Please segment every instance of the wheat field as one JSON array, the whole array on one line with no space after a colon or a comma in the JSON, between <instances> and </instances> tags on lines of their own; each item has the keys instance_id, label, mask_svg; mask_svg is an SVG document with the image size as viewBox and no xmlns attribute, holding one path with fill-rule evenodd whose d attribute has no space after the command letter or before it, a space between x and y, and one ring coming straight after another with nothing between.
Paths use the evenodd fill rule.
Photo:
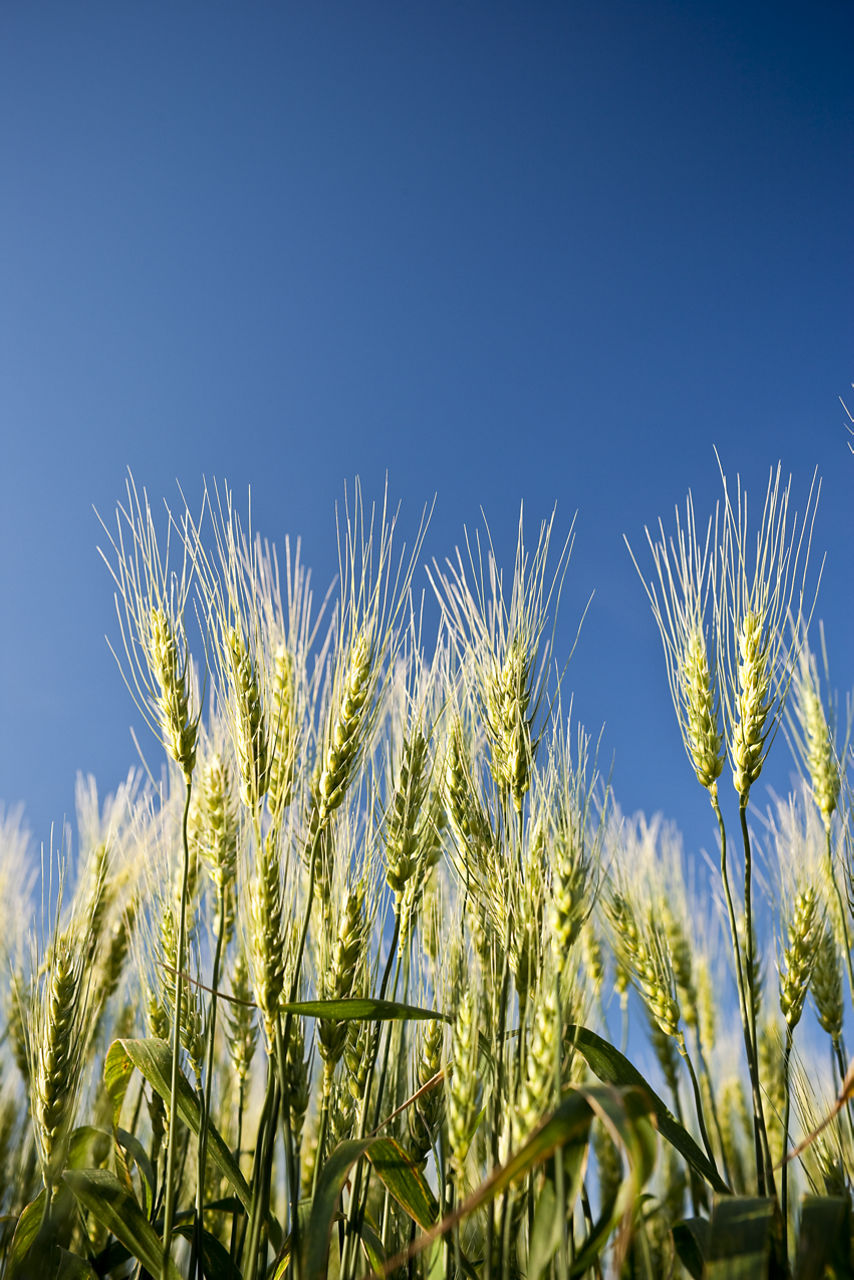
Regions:
<instances>
[{"instance_id":1,"label":"wheat field","mask_svg":"<svg viewBox=\"0 0 854 1280\"><path fill-rule=\"evenodd\" d=\"M131 482L101 541L118 604L112 646L130 695L147 763L104 801L93 779L80 779L74 836L35 866L20 814L0 811L0 1063L0 1254L4 1277L276 1278L475 1278L851 1276L854 1135L844 1021L854 993L849 717L838 713L813 616L821 559L812 546L818 484L797 517L779 468L772 472L759 521L748 522L746 493L723 478L719 509L698 523L691 502L629 547L662 640L666 677L686 752L676 785L706 790L720 838L709 866L686 858L679 832L662 817L625 816L599 762L596 736L573 720L569 657L552 640L574 538L546 521L533 537L520 523L515 564L499 566L486 529L428 572L441 620L431 636L412 588L429 512L406 548L387 498L372 507L356 485L339 520L339 581L317 599L297 544L275 549L243 526L228 489L211 487L200 512L162 512ZM769 803L761 774L770 751L793 753L801 783Z\"/></svg>"}]
</instances>

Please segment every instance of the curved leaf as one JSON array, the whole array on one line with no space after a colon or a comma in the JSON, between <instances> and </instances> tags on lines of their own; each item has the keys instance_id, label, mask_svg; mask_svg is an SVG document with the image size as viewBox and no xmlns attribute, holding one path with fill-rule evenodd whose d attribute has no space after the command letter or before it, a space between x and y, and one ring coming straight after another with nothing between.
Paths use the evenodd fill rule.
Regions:
<instances>
[{"instance_id":1,"label":"curved leaf","mask_svg":"<svg viewBox=\"0 0 854 1280\"><path fill-rule=\"evenodd\" d=\"M304 1238L302 1274L314 1280L323 1280L327 1273L329 1244L330 1236L340 1196L352 1168L361 1156L376 1139L366 1138L344 1141L334 1150L321 1169Z\"/></svg>"},{"instance_id":2,"label":"curved leaf","mask_svg":"<svg viewBox=\"0 0 854 1280\"><path fill-rule=\"evenodd\" d=\"M44 1212L46 1193L44 1189L24 1208L18 1220L7 1257L8 1276L13 1277L17 1274L16 1269L29 1252L38 1235Z\"/></svg>"},{"instance_id":3,"label":"curved leaf","mask_svg":"<svg viewBox=\"0 0 854 1280\"><path fill-rule=\"evenodd\" d=\"M114 1126L118 1126L122 1107L134 1068L133 1063L119 1041L115 1041L109 1048L105 1060L103 1076L108 1096L112 1105L112 1120Z\"/></svg>"},{"instance_id":4,"label":"curved leaf","mask_svg":"<svg viewBox=\"0 0 854 1280\"><path fill-rule=\"evenodd\" d=\"M436 1223L439 1212L438 1203L421 1171L396 1140L388 1138L377 1138L366 1152L367 1158L373 1166L378 1176L393 1197L417 1224L427 1230Z\"/></svg>"},{"instance_id":5,"label":"curved leaf","mask_svg":"<svg viewBox=\"0 0 854 1280\"><path fill-rule=\"evenodd\" d=\"M703 1269L709 1249L710 1222L703 1218L692 1218L675 1223L672 1229L673 1240L678 1257L691 1276L693 1280L702 1280Z\"/></svg>"},{"instance_id":6,"label":"curved leaf","mask_svg":"<svg viewBox=\"0 0 854 1280\"><path fill-rule=\"evenodd\" d=\"M612 1045L588 1029L579 1025L572 1025L567 1028L567 1036L582 1054L593 1072L603 1082L622 1087L633 1086L645 1090L650 1098L658 1129L662 1135L719 1194L731 1195L731 1190L691 1135L676 1119L638 1070Z\"/></svg>"},{"instance_id":7,"label":"curved leaf","mask_svg":"<svg viewBox=\"0 0 854 1280\"><path fill-rule=\"evenodd\" d=\"M163 1261L163 1243L143 1213L134 1197L129 1194L113 1174L105 1170L66 1170L62 1178L80 1203L132 1253L152 1275L160 1275ZM169 1280L180 1280L179 1272L170 1258L168 1264Z\"/></svg>"},{"instance_id":8,"label":"curved leaf","mask_svg":"<svg viewBox=\"0 0 854 1280\"><path fill-rule=\"evenodd\" d=\"M637 1162L637 1179L628 1180L634 1193L649 1166L649 1152L655 1148L655 1135L647 1117L653 1106L643 1090L635 1088L619 1090L609 1087L594 1086L585 1090L574 1088L568 1091L555 1111L540 1124L507 1163L495 1169L475 1191L456 1209L386 1264L383 1274L390 1274L450 1230L477 1208L495 1198L517 1179L524 1176L568 1143L586 1143L594 1114L607 1113L612 1121L622 1105L624 1116L618 1127L629 1137L630 1161ZM644 1126L647 1131L642 1137L633 1133Z\"/></svg>"},{"instance_id":9,"label":"curved leaf","mask_svg":"<svg viewBox=\"0 0 854 1280\"><path fill-rule=\"evenodd\" d=\"M436 1020L451 1021L449 1015L420 1007L398 1002L369 998L347 998L328 1000L312 1000L281 1004L282 1011L308 1017L321 1018L338 1021L357 1020L384 1021L405 1020Z\"/></svg>"},{"instance_id":10,"label":"curved leaf","mask_svg":"<svg viewBox=\"0 0 854 1280\"><path fill-rule=\"evenodd\" d=\"M707 1261L703 1275L705 1280L781 1280L788 1270L782 1264L782 1221L778 1204L771 1198L729 1196L715 1201L710 1226Z\"/></svg>"},{"instance_id":11,"label":"curved leaf","mask_svg":"<svg viewBox=\"0 0 854 1280\"><path fill-rule=\"evenodd\" d=\"M829 1273L841 1280L851 1280L854 1275L851 1258L852 1240L851 1204L848 1197L808 1196L804 1197L801 1210L795 1280L822 1280Z\"/></svg>"},{"instance_id":12,"label":"curved leaf","mask_svg":"<svg viewBox=\"0 0 854 1280\"><path fill-rule=\"evenodd\" d=\"M116 1043L165 1102L170 1104L172 1049L166 1042L155 1038L121 1040ZM224 1176L247 1210L251 1208L251 1191L227 1145L210 1118L207 1125L208 1156L220 1173ZM177 1106L179 1117L195 1135L199 1135L201 1124L201 1112L198 1097L184 1074L179 1072Z\"/></svg>"}]
</instances>

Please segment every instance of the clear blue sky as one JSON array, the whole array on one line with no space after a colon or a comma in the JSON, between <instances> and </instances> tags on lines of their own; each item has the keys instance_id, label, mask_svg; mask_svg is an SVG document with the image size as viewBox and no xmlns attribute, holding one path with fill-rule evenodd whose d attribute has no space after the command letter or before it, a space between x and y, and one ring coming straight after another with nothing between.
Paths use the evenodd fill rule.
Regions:
<instances>
[{"instance_id":1,"label":"clear blue sky","mask_svg":"<svg viewBox=\"0 0 854 1280\"><path fill-rule=\"evenodd\" d=\"M300 534L319 585L335 570L333 504L356 473L378 495L386 469L411 531L425 502L439 494L427 551L444 557L484 512L509 560L521 500L534 525L557 504L561 532L578 510L578 538L564 596L558 648L566 652L589 591L597 592L568 676L580 716L615 756L614 786L625 809L663 809L683 823L689 849L712 843L711 814L685 759L668 699L658 637L621 535L641 546L644 524L670 514L690 486L702 514L719 495L713 444L759 500L771 465L781 457L801 506L814 466L825 478L815 545L829 553L820 603L837 684L851 686L854 471L839 401L853 380L854 10L848 0L761 3L756 0L371 3L9 3L0 7L0 601L0 799L24 803L38 840L72 808L75 771L94 771L106 791L136 759L128 727L139 722L103 639L116 634L110 582L95 550L100 532L91 507L111 513L129 466L153 496L200 495L202 474L228 479L240 495L252 484L255 526L272 538Z\"/></svg>"}]
</instances>

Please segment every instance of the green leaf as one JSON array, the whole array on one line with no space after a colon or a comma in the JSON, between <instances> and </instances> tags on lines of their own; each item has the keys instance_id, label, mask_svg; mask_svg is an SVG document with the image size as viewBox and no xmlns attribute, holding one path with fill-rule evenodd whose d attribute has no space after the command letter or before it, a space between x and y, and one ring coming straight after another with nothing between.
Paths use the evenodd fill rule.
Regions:
<instances>
[{"instance_id":1,"label":"green leaf","mask_svg":"<svg viewBox=\"0 0 854 1280\"><path fill-rule=\"evenodd\" d=\"M8 1276L13 1277L16 1273L16 1268L29 1252L35 1241L41 1225L45 1206L46 1193L43 1189L23 1210L18 1220L7 1258Z\"/></svg>"},{"instance_id":2,"label":"green leaf","mask_svg":"<svg viewBox=\"0 0 854 1280\"><path fill-rule=\"evenodd\" d=\"M56 1273L56 1280L98 1280L97 1274L86 1260L61 1248L58 1249L59 1263Z\"/></svg>"},{"instance_id":3,"label":"green leaf","mask_svg":"<svg viewBox=\"0 0 854 1280\"><path fill-rule=\"evenodd\" d=\"M620 1090L607 1086L595 1086L585 1089L571 1088L553 1113L542 1122L507 1163L494 1170L463 1204L418 1239L402 1254L390 1260L385 1269L386 1274L409 1258L422 1251L482 1205L488 1203L515 1181L525 1176L566 1144L586 1144L594 1114L607 1115L613 1124L616 1116L618 1132L624 1135L633 1174L623 1182L628 1188L624 1198L630 1202L651 1170L656 1146L656 1134L648 1119L651 1103L644 1090L633 1088Z\"/></svg>"},{"instance_id":4,"label":"green leaf","mask_svg":"<svg viewBox=\"0 0 854 1280\"><path fill-rule=\"evenodd\" d=\"M107 1130L88 1125L82 1125L73 1130L69 1138L67 1168L86 1168L97 1167L103 1163L112 1148L112 1136Z\"/></svg>"},{"instance_id":5,"label":"green leaf","mask_svg":"<svg viewBox=\"0 0 854 1280\"><path fill-rule=\"evenodd\" d=\"M369 1263L374 1272L381 1272L386 1260L386 1255L379 1235L364 1218L361 1224L359 1235Z\"/></svg>"},{"instance_id":6,"label":"green leaf","mask_svg":"<svg viewBox=\"0 0 854 1280\"><path fill-rule=\"evenodd\" d=\"M325 1162L320 1172L304 1239L303 1252L303 1274L313 1280L324 1280L327 1274L329 1241L333 1223L336 1215L340 1196L351 1169L375 1139L367 1138L350 1140L340 1143Z\"/></svg>"},{"instance_id":7,"label":"green leaf","mask_svg":"<svg viewBox=\"0 0 854 1280\"><path fill-rule=\"evenodd\" d=\"M800 1227L794 1280L823 1280L829 1269L836 1280L851 1280L854 1275L851 1260L852 1235L851 1206L848 1197L808 1196L803 1197L800 1220Z\"/></svg>"},{"instance_id":8,"label":"green leaf","mask_svg":"<svg viewBox=\"0 0 854 1280\"><path fill-rule=\"evenodd\" d=\"M612 1045L585 1027L576 1025L567 1027L567 1034L585 1058L594 1074L603 1082L622 1087L631 1086L642 1088L649 1096L659 1132L718 1193L724 1195L731 1194L731 1190L694 1139L676 1119L634 1065Z\"/></svg>"},{"instance_id":9,"label":"green leaf","mask_svg":"<svg viewBox=\"0 0 854 1280\"><path fill-rule=\"evenodd\" d=\"M166 1042L155 1038L121 1040L116 1042L166 1104L170 1103L172 1058L171 1048ZM251 1191L228 1147L215 1125L208 1118L208 1155L220 1174L225 1177L248 1211L251 1206ZM201 1127L201 1111L198 1097L184 1074L179 1071L177 1106L178 1114L183 1123L198 1137Z\"/></svg>"},{"instance_id":10,"label":"green leaf","mask_svg":"<svg viewBox=\"0 0 854 1280\"><path fill-rule=\"evenodd\" d=\"M228 1250L208 1230L204 1229L201 1233L201 1244L200 1248L202 1271L207 1280L241 1280L240 1272L232 1260ZM193 1222L182 1224L176 1229L176 1235L180 1235L187 1239L193 1239L195 1227Z\"/></svg>"},{"instance_id":11,"label":"green leaf","mask_svg":"<svg viewBox=\"0 0 854 1280\"><path fill-rule=\"evenodd\" d=\"M389 1138L377 1138L365 1153L380 1179L394 1198L416 1223L424 1229L428 1229L436 1223L439 1213L438 1203L422 1173L398 1142Z\"/></svg>"},{"instance_id":12,"label":"green leaf","mask_svg":"<svg viewBox=\"0 0 854 1280\"><path fill-rule=\"evenodd\" d=\"M110 1047L105 1058L104 1071L104 1079L106 1090L112 1106L112 1120L114 1126L118 1126L121 1112L130 1079L133 1073L134 1065L120 1041L115 1041Z\"/></svg>"},{"instance_id":13,"label":"green leaf","mask_svg":"<svg viewBox=\"0 0 854 1280\"><path fill-rule=\"evenodd\" d=\"M449 1015L420 1007L398 1002L368 998L348 998L333 1000L313 1000L281 1004L282 1012L297 1014L302 1016L341 1021L356 1020L384 1021L389 1020L436 1020L451 1021Z\"/></svg>"},{"instance_id":14,"label":"green leaf","mask_svg":"<svg viewBox=\"0 0 854 1280\"><path fill-rule=\"evenodd\" d=\"M694 1280L702 1280L703 1270L709 1246L710 1227L709 1220L702 1218L693 1218L677 1222L672 1229L673 1239L678 1257Z\"/></svg>"},{"instance_id":15,"label":"green leaf","mask_svg":"<svg viewBox=\"0 0 854 1280\"><path fill-rule=\"evenodd\" d=\"M147 1152L135 1135L121 1128L117 1128L115 1140L122 1152L126 1152L136 1164L141 1173L143 1196L143 1206L147 1216L151 1217L151 1209L156 1186L156 1180L154 1170ZM124 1170L130 1178L130 1171L125 1160L123 1160Z\"/></svg>"},{"instance_id":16,"label":"green leaf","mask_svg":"<svg viewBox=\"0 0 854 1280\"><path fill-rule=\"evenodd\" d=\"M553 1179L548 1178L544 1183L535 1203L530 1239L527 1272L528 1280L539 1280L545 1271L563 1240L566 1218L562 1207L559 1211Z\"/></svg>"},{"instance_id":17,"label":"green leaf","mask_svg":"<svg viewBox=\"0 0 854 1280\"><path fill-rule=\"evenodd\" d=\"M616 1195L603 1209L598 1220L577 1251L571 1272L572 1277L581 1276L598 1261L615 1227L624 1219L630 1219L640 1199L643 1187L654 1169L657 1151L657 1133L647 1117L653 1105L647 1090L638 1085L618 1090L614 1085L579 1091L589 1094L591 1105L618 1147L624 1150L629 1164L628 1175L622 1179Z\"/></svg>"},{"instance_id":18,"label":"green leaf","mask_svg":"<svg viewBox=\"0 0 854 1280\"><path fill-rule=\"evenodd\" d=\"M113 1174L105 1170L66 1170L62 1178L82 1206L125 1245L152 1275L160 1275L163 1257L163 1244L136 1201L125 1189ZM168 1265L169 1280L180 1280L179 1272L170 1258Z\"/></svg>"},{"instance_id":19,"label":"green leaf","mask_svg":"<svg viewBox=\"0 0 854 1280\"><path fill-rule=\"evenodd\" d=\"M780 1261L782 1250L782 1224L779 1207L773 1198L727 1196L716 1199L711 1218L707 1259L703 1280L774 1280L787 1274Z\"/></svg>"}]
</instances>

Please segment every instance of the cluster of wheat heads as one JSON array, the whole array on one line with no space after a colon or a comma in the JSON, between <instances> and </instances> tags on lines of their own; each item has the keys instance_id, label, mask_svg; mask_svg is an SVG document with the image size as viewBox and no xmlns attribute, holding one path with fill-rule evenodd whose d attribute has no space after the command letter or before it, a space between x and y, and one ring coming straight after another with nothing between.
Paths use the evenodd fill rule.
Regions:
<instances>
[{"instance_id":1,"label":"cluster of wheat heads","mask_svg":"<svg viewBox=\"0 0 854 1280\"><path fill-rule=\"evenodd\" d=\"M624 818L598 773L595 744L571 722L552 636L573 537L556 548L550 521L530 551L520 525L515 563L505 576L487 537L429 573L441 610L439 634L426 643L411 587L425 528L400 552L394 512L366 506L358 486L339 523L340 585L316 607L298 547L277 553L241 525L227 490L209 492L202 513L156 518L131 482L104 551L117 588L119 666L163 754L146 779L135 774L103 805L92 780L79 784L76 875L60 849L37 922L20 814L0 815L0 937L5 955L0 1110L0 1256L9 1277L366 1277L780 1276L818 1257L848 1275L854 1151L843 1022L852 988L850 810L845 757L808 639L807 561L815 494L798 522L777 472L755 532L740 488L700 541L690 502L672 540L649 538L656 575L648 585L687 754L719 821L718 865L708 874L663 819ZM794 747L804 785L750 828L747 804L780 724ZM717 786L728 770L735 784L742 848L730 849Z\"/></svg>"}]
</instances>

